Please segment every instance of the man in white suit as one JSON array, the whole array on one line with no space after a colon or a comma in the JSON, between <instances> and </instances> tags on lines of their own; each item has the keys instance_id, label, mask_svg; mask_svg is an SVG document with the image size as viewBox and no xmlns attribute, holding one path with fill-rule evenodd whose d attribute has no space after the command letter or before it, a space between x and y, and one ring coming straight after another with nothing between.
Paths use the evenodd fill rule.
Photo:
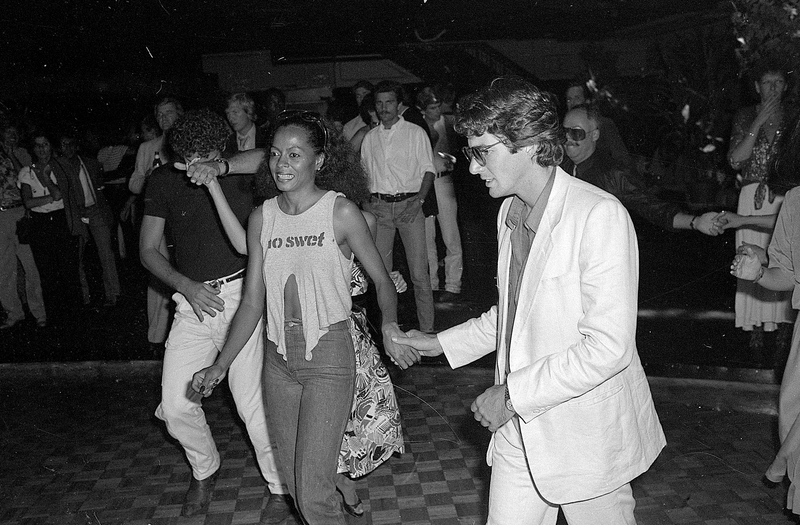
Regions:
<instances>
[{"instance_id":1,"label":"man in white suit","mask_svg":"<svg viewBox=\"0 0 800 525\"><path fill-rule=\"evenodd\" d=\"M519 79L501 78L461 102L455 129L468 137L469 147L465 149L472 173L480 176L494 198L506 197L498 217L498 304L480 317L433 336L414 331L396 341L416 348L425 356L445 354L453 368L465 365L497 349L496 382L471 404L475 419L493 433L486 460L492 466L488 523L492 525L529 524L555 524L560 506L570 525L633 524L635 503L629 481L647 470L666 443L635 346L638 276L638 251L634 229L625 209L614 196L566 174L558 166L563 157L565 133L550 95Z\"/></svg>"}]
</instances>

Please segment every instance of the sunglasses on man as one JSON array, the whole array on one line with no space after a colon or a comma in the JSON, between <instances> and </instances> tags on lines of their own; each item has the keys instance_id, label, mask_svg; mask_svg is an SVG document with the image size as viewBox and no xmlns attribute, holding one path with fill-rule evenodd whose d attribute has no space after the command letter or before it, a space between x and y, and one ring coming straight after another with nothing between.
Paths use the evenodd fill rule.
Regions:
<instances>
[{"instance_id":1,"label":"sunglasses on man","mask_svg":"<svg viewBox=\"0 0 800 525\"><path fill-rule=\"evenodd\" d=\"M575 127L571 128L565 128L567 138L573 141L578 142L583 141L587 136L588 132L594 131L594 129L587 131L579 127Z\"/></svg>"}]
</instances>

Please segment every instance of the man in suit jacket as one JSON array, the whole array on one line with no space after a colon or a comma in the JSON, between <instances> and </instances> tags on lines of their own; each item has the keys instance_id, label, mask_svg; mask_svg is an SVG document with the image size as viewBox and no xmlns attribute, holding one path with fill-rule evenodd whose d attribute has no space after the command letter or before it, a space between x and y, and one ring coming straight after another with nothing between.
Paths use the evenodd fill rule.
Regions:
<instances>
[{"instance_id":1,"label":"man in suit jacket","mask_svg":"<svg viewBox=\"0 0 800 525\"><path fill-rule=\"evenodd\" d=\"M266 148L268 139L267 130L259 127L255 124L257 117L254 100L248 93L234 93L227 99L226 118L233 131L228 138L224 151L224 157L230 157L240 151L246 151L258 148Z\"/></svg>"},{"instance_id":2,"label":"man in suit jacket","mask_svg":"<svg viewBox=\"0 0 800 525\"><path fill-rule=\"evenodd\" d=\"M563 154L564 132L551 96L522 80L501 78L462 102L455 129L468 137L471 173L481 176L493 197L506 197L498 217L498 304L483 315L431 337L414 331L397 341L417 348L423 356L445 354L453 368L464 365L498 349L495 382L471 405L476 420L493 432L486 459L492 467L488 524L555 524L560 506L570 525L635 523L631 480L647 470L666 443L635 345L637 315L638 251L634 229L626 210L615 197L558 169Z\"/></svg>"},{"instance_id":3,"label":"man in suit jacket","mask_svg":"<svg viewBox=\"0 0 800 525\"><path fill-rule=\"evenodd\" d=\"M85 250L89 233L94 240L102 269L105 297L104 306L108 307L116 305L120 292L120 287L114 252L111 241L111 229L114 224L112 212L102 190L104 185L101 166L97 160L77 154L77 142L73 136L67 134L61 137L60 145L63 158L57 161L63 167L68 181L66 207L70 222L80 221L85 226L79 240L78 268L84 304L91 303L89 283L85 271Z\"/></svg>"}]
</instances>

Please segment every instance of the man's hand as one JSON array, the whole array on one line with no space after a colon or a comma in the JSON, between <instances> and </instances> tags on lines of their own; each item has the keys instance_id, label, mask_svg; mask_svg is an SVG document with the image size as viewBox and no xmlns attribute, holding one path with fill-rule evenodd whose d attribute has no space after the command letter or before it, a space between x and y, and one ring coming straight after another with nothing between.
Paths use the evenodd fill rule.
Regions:
<instances>
[{"instance_id":1,"label":"man's hand","mask_svg":"<svg viewBox=\"0 0 800 525\"><path fill-rule=\"evenodd\" d=\"M193 375L191 386L194 391L206 397L210 396L214 389L226 375L226 371L220 366L216 364L201 370Z\"/></svg>"},{"instance_id":2,"label":"man's hand","mask_svg":"<svg viewBox=\"0 0 800 525\"><path fill-rule=\"evenodd\" d=\"M398 217L399 221L403 223L409 223L414 221L418 214L421 208L422 204L418 196L408 198L407 201L408 203L404 211L399 214Z\"/></svg>"},{"instance_id":3,"label":"man's hand","mask_svg":"<svg viewBox=\"0 0 800 525\"><path fill-rule=\"evenodd\" d=\"M427 334L417 330L411 330L402 335L392 337L392 341L401 345L408 346L416 349L421 356L431 357L435 357L443 353L443 349L435 334Z\"/></svg>"},{"instance_id":4,"label":"man's hand","mask_svg":"<svg viewBox=\"0 0 800 525\"><path fill-rule=\"evenodd\" d=\"M724 231L723 223L719 222L720 213L714 212L706 212L698 217L695 223L695 229L706 235L712 236L716 236L720 234Z\"/></svg>"},{"instance_id":5,"label":"man's hand","mask_svg":"<svg viewBox=\"0 0 800 525\"><path fill-rule=\"evenodd\" d=\"M216 317L217 311L222 312L224 309L224 301L217 296L221 292L208 284L202 282L192 281L185 290L179 290L189 302L199 321L204 322L203 312L212 317Z\"/></svg>"},{"instance_id":6,"label":"man's hand","mask_svg":"<svg viewBox=\"0 0 800 525\"><path fill-rule=\"evenodd\" d=\"M221 164L215 161L208 161L206 162L194 162L187 166L185 163L176 162L174 165L177 170L185 170L187 175L195 185L206 185L221 174Z\"/></svg>"},{"instance_id":7,"label":"man's hand","mask_svg":"<svg viewBox=\"0 0 800 525\"><path fill-rule=\"evenodd\" d=\"M414 348L397 343L395 340L405 338L397 323L388 323L382 327L384 347L392 362L402 369L406 369L420 361L420 354Z\"/></svg>"},{"instance_id":8,"label":"man's hand","mask_svg":"<svg viewBox=\"0 0 800 525\"><path fill-rule=\"evenodd\" d=\"M471 406L474 418L490 431L495 432L515 414L508 410L505 405L505 393L506 385L494 385L486 390L480 395L476 399Z\"/></svg>"}]
</instances>

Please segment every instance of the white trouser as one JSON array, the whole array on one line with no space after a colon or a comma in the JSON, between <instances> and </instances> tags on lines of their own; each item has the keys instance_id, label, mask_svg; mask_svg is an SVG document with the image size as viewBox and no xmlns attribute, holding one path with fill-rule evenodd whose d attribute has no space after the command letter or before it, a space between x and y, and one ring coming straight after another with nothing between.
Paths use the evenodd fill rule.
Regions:
<instances>
[{"instance_id":1,"label":"white trouser","mask_svg":"<svg viewBox=\"0 0 800 525\"><path fill-rule=\"evenodd\" d=\"M183 447L196 479L203 480L216 472L220 465L220 458L201 404L202 397L194 392L190 385L194 373L214 363L226 339L229 327L240 302L244 278L222 285L219 297L225 302L225 309L214 317L204 314L204 321L200 322L183 294L175 293L176 311L165 349L162 378L162 399L155 415L166 422L167 430ZM255 451L257 462L272 494L284 494L288 492L281 479L274 455L274 445L268 433L262 390L263 346L264 342L263 323L259 322L253 334L232 363L227 375L230 389L239 415L244 422Z\"/></svg>"},{"instance_id":2,"label":"white trouser","mask_svg":"<svg viewBox=\"0 0 800 525\"><path fill-rule=\"evenodd\" d=\"M439 215L426 217L426 238L428 261L432 290L439 290L438 263L438 256L436 242L436 222L438 221L446 251L444 260L445 276L445 290L452 293L461 293L461 284L463 268L463 261L461 240L457 220L457 203L453 183L453 177L449 175L442 175L435 179L434 184Z\"/></svg>"},{"instance_id":3,"label":"white trouser","mask_svg":"<svg viewBox=\"0 0 800 525\"><path fill-rule=\"evenodd\" d=\"M487 525L555 525L560 505L569 525L635 525L634 511L635 503L629 483L607 494L588 500L557 505L546 501L538 492L527 463L523 443L518 431L510 420L498 430L495 436L489 499L489 513Z\"/></svg>"}]
</instances>

